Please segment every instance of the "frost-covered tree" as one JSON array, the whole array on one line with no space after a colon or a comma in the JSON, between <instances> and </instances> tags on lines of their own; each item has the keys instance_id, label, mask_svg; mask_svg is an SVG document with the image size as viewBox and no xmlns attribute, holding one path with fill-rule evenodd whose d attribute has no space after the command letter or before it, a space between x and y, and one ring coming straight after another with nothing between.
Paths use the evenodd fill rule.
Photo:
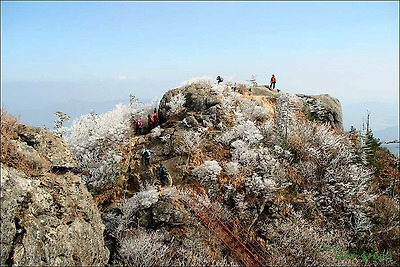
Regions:
<instances>
[{"instance_id":1,"label":"frost-covered tree","mask_svg":"<svg viewBox=\"0 0 400 267\"><path fill-rule=\"evenodd\" d=\"M214 161L207 161L198 167L194 169L193 168L192 175L194 176L201 182L212 181L216 181L217 176L219 175L222 169L217 161L213 160Z\"/></svg>"},{"instance_id":2,"label":"frost-covered tree","mask_svg":"<svg viewBox=\"0 0 400 267\"><path fill-rule=\"evenodd\" d=\"M313 122L307 121L298 121L289 127L289 145L296 150L299 156L299 162L292 165L293 169L304 178L309 187L313 190L313 197L310 201L316 204L314 206L320 214L321 213L330 218L329 220L334 224L340 222L343 227L350 227L357 231L370 229L370 225L365 218L365 206L377 197L372 193L368 185L372 177L372 171L355 161L355 155L352 151L352 144L346 135L335 132L329 125L319 125Z\"/></svg>"},{"instance_id":3,"label":"frost-covered tree","mask_svg":"<svg viewBox=\"0 0 400 267\"><path fill-rule=\"evenodd\" d=\"M252 178L247 179L245 183L246 189L247 190L253 194L257 196L263 195L264 198L271 197L272 197L272 193L277 189L276 182L268 177L262 176L260 176L256 173L252 173L254 174L250 177Z\"/></svg>"},{"instance_id":4,"label":"frost-covered tree","mask_svg":"<svg viewBox=\"0 0 400 267\"><path fill-rule=\"evenodd\" d=\"M215 139L225 145L231 144L234 141L239 139L247 143L252 146L260 142L263 138L263 137L260 131L253 121L245 120L242 113L235 113L236 117L235 118L236 125L226 132L217 138Z\"/></svg>"},{"instance_id":5,"label":"frost-covered tree","mask_svg":"<svg viewBox=\"0 0 400 267\"><path fill-rule=\"evenodd\" d=\"M204 76L200 77L195 77L181 83L180 89L184 89L192 85L199 84L201 85L210 87L212 85L213 81L213 80L211 77L207 76Z\"/></svg>"},{"instance_id":6,"label":"frost-covered tree","mask_svg":"<svg viewBox=\"0 0 400 267\"><path fill-rule=\"evenodd\" d=\"M274 130L275 134L275 143L280 146L282 147L286 147L287 143L288 129L292 116L292 111L290 105L290 101L289 94L285 93L281 93L277 100L277 104L274 108L274 112L275 128Z\"/></svg>"},{"instance_id":7,"label":"frost-covered tree","mask_svg":"<svg viewBox=\"0 0 400 267\"><path fill-rule=\"evenodd\" d=\"M246 170L250 170L254 168L258 165L258 152L254 149L250 148L248 144L245 141L241 140L235 140L231 145L231 150L232 160L235 161L239 162Z\"/></svg>"},{"instance_id":8,"label":"frost-covered tree","mask_svg":"<svg viewBox=\"0 0 400 267\"><path fill-rule=\"evenodd\" d=\"M277 233L271 240L271 256L268 260L268 265L275 266L351 266L358 266L361 260L359 256L357 259L343 259L339 260L336 256L339 254L346 255L351 253L348 250L350 243L345 233L341 231L331 229L316 225L305 219L305 216L300 212L296 212L290 204L289 207L289 213L287 219L275 225L269 225L264 228L267 231Z\"/></svg>"},{"instance_id":9,"label":"frost-covered tree","mask_svg":"<svg viewBox=\"0 0 400 267\"><path fill-rule=\"evenodd\" d=\"M64 136L67 131L66 127L64 126L64 122L69 121L70 119L70 117L63 112L59 111L58 111L53 114L58 117L57 118L54 122L54 128L55 128L54 132L53 132L55 136L62 137Z\"/></svg>"},{"instance_id":10,"label":"frost-covered tree","mask_svg":"<svg viewBox=\"0 0 400 267\"><path fill-rule=\"evenodd\" d=\"M130 119L133 113L135 117L143 117L147 114L152 112L154 103L148 104L138 104L133 107L128 104L119 104L112 110L103 114L97 115L93 113L83 115L79 118L74 120L68 130L69 134L66 138L67 143L72 149L78 161L78 167L87 174L82 177L89 187L96 189L100 189L105 185L114 181L115 178L122 173L122 166L119 164L122 158L119 149L124 143L128 142L132 132Z\"/></svg>"},{"instance_id":11,"label":"frost-covered tree","mask_svg":"<svg viewBox=\"0 0 400 267\"><path fill-rule=\"evenodd\" d=\"M220 173L222 169L217 161L213 160L214 161L207 161L198 167L192 170L192 174L204 187L208 189L209 193L214 197L217 193L217 177Z\"/></svg>"},{"instance_id":12,"label":"frost-covered tree","mask_svg":"<svg viewBox=\"0 0 400 267\"><path fill-rule=\"evenodd\" d=\"M252 74L254 75L251 76L250 83L252 87L256 87L258 84L257 85L256 75Z\"/></svg>"},{"instance_id":13,"label":"frost-covered tree","mask_svg":"<svg viewBox=\"0 0 400 267\"><path fill-rule=\"evenodd\" d=\"M201 133L197 132L193 130L183 130L182 133L182 141L181 146L177 146L178 151L176 152L180 153L183 152L188 154L189 156L200 146L201 140Z\"/></svg>"},{"instance_id":14,"label":"frost-covered tree","mask_svg":"<svg viewBox=\"0 0 400 267\"><path fill-rule=\"evenodd\" d=\"M237 95L236 98L236 112L242 114L245 120L255 121L262 122L269 117L269 113L267 109L263 106L258 103L255 99L251 99L245 98L241 95Z\"/></svg>"},{"instance_id":15,"label":"frost-covered tree","mask_svg":"<svg viewBox=\"0 0 400 267\"><path fill-rule=\"evenodd\" d=\"M225 168L224 169L227 174L231 176L237 175L240 170L240 164L237 162L228 162L225 166Z\"/></svg>"},{"instance_id":16,"label":"frost-covered tree","mask_svg":"<svg viewBox=\"0 0 400 267\"><path fill-rule=\"evenodd\" d=\"M134 234L130 236L125 236L120 240L119 245L120 246L118 250L120 256L123 263L129 266L170 266L172 263L171 255L169 255L169 247L164 242L165 236L161 232L157 231L146 230L141 228L135 230ZM119 265L116 261L114 264Z\"/></svg>"}]
</instances>

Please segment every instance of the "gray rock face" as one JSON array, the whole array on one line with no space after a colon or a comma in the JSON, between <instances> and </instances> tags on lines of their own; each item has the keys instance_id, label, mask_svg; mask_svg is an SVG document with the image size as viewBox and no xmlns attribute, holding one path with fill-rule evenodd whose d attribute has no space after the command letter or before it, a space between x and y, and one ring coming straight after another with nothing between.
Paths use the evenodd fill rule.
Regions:
<instances>
[{"instance_id":1,"label":"gray rock face","mask_svg":"<svg viewBox=\"0 0 400 267\"><path fill-rule=\"evenodd\" d=\"M203 86L199 84L194 84L184 89L179 89L179 88L171 90L164 94L164 95L160 102L159 109L159 116L162 121L165 121L169 119L169 115L170 107L168 106L173 96L174 96L182 92L185 97L186 102L184 106L186 112L192 111L197 112L206 110L210 107L214 106L221 102L220 96L216 95L212 95L210 90L211 88Z\"/></svg>"},{"instance_id":2,"label":"gray rock face","mask_svg":"<svg viewBox=\"0 0 400 267\"><path fill-rule=\"evenodd\" d=\"M56 168L69 169L77 167L77 163L75 158L71 150L65 143L61 138L57 138L48 131L37 127L33 127L22 124L19 124L16 130L18 135L18 139L16 141L18 145L21 149L20 149L23 153L26 151L31 153L33 148L39 156L49 160L51 168Z\"/></svg>"},{"instance_id":3,"label":"gray rock face","mask_svg":"<svg viewBox=\"0 0 400 267\"><path fill-rule=\"evenodd\" d=\"M106 265L110 253L104 244L103 234L104 226L101 221L100 214L89 193L79 177L70 173L62 175L49 174L39 177L28 177L22 172L1 164L1 236L1 265L34 266L44 265L51 266L73 266Z\"/></svg>"},{"instance_id":4,"label":"gray rock face","mask_svg":"<svg viewBox=\"0 0 400 267\"><path fill-rule=\"evenodd\" d=\"M331 126L338 130L343 130L343 126L342 111L341 104L339 100L327 94L315 95L311 95L297 94L297 96L302 98L305 102L305 109L306 115L313 119L320 122L329 122Z\"/></svg>"},{"instance_id":5,"label":"gray rock face","mask_svg":"<svg viewBox=\"0 0 400 267\"><path fill-rule=\"evenodd\" d=\"M186 211L187 210L180 210L178 206L169 200L170 201L163 200L161 200L154 204L154 205L152 209L153 215L153 220L157 223L165 223L172 226L182 225L186 222L188 215Z\"/></svg>"}]
</instances>

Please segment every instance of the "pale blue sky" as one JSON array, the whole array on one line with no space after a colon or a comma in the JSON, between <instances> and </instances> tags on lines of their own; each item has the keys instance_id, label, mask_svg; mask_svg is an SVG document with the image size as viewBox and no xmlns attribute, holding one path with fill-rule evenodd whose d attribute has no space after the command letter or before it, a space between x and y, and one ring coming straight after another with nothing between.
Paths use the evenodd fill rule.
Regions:
<instances>
[{"instance_id":1,"label":"pale blue sky","mask_svg":"<svg viewBox=\"0 0 400 267\"><path fill-rule=\"evenodd\" d=\"M276 75L278 88L291 93L321 94L326 93L338 98L346 110L346 105L369 103L381 105L383 110L391 107L375 123L377 129L398 125L399 71L399 6L397 1L383 2L161 2L10 2L1 1L2 30L2 103L10 112L21 116L21 120L39 126L50 123L57 105L64 107L65 112L73 113L73 102L80 103L80 108L89 112L93 103L112 103L119 100L127 101L130 92L142 99L161 97L164 92L177 86L183 81L199 76L234 75L237 80L246 81L255 73L260 84L267 84L272 72ZM345 114L345 120L360 121L366 110L360 110L360 114ZM111 108L112 104L104 105L105 111ZM44 109L51 115L45 118Z\"/></svg>"}]
</instances>

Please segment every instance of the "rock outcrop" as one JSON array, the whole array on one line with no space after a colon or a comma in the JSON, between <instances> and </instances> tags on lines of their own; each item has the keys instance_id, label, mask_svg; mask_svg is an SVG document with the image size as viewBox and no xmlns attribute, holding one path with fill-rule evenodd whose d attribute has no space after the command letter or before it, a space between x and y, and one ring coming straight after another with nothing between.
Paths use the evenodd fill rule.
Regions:
<instances>
[{"instance_id":1,"label":"rock outcrop","mask_svg":"<svg viewBox=\"0 0 400 267\"><path fill-rule=\"evenodd\" d=\"M69 169L76 168L77 164L76 160L72 152L68 146L61 139L56 137L48 131L37 127L33 127L22 124L18 124L16 128L16 132L18 137L15 141L18 146L20 151L23 153L29 152L38 154L39 157L49 160L51 169Z\"/></svg>"},{"instance_id":2,"label":"rock outcrop","mask_svg":"<svg viewBox=\"0 0 400 267\"><path fill-rule=\"evenodd\" d=\"M311 95L297 94L297 96L302 98L305 102L305 112L311 119L315 119L319 122L329 122L331 126L338 130L343 130L343 124L341 103L338 99L331 96L327 94L315 95Z\"/></svg>"},{"instance_id":3,"label":"rock outcrop","mask_svg":"<svg viewBox=\"0 0 400 267\"><path fill-rule=\"evenodd\" d=\"M169 113L170 108L168 105L173 97L180 93L184 95L186 100L183 112L178 114L180 120L184 118L192 125L202 124L206 126L210 121L215 125L219 124L221 117L225 112L221 107L223 99L219 94L213 91L211 86L195 84L183 89L178 88L168 91L161 100L159 109L160 117L164 122L170 118ZM315 95L296 94L292 97L297 97L301 99L303 103L302 112L306 115L308 119L323 123L327 122L333 127L338 130L343 130L342 110L340 100L327 94ZM266 86L256 86L249 89L247 93L249 98L262 102L266 99L273 101L277 100L282 92L275 89L270 89Z\"/></svg>"},{"instance_id":4,"label":"rock outcrop","mask_svg":"<svg viewBox=\"0 0 400 267\"><path fill-rule=\"evenodd\" d=\"M103 236L104 226L101 220L100 213L82 180L70 170L76 166L76 160L67 146L63 143L62 139L54 137L51 133L43 129L31 127L21 124L16 124L14 137L9 140L10 144L15 146L15 154L11 156L2 155L2 159L12 159L1 163L1 265L32 266L77 266L104 265L108 262L109 252L105 246ZM6 138L2 128L2 138ZM8 150L1 153L7 153L12 150Z\"/></svg>"},{"instance_id":5,"label":"rock outcrop","mask_svg":"<svg viewBox=\"0 0 400 267\"><path fill-rule=\"evenodd\" d=\"M220 105L223 101L222 96L217 93L212 91L210 86L198 84L194 84L184 89L179 88L171 90L164 94L164 95L160 102L159 109L159 115L161 121L167 121L170 117L170 109L169 105L171 102L172 97L173 97L180 93L184 94L185 99L184 112L178 114L179 119L190 117L190 124L197 124L199 123L205 125L212 121L218 121L220 114L219 110L222 112Z\"/></svg>"}]
</instances>

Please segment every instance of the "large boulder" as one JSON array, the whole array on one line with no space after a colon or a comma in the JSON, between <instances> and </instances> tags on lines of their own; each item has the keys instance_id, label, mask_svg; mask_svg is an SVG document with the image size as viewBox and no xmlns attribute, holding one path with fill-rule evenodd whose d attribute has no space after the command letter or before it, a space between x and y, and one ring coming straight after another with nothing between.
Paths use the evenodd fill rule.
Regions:
<instances>
[{"instance_id":1,"label":"large boulder","mask_svg":"<svg viewBox=\"0 0 400 267\"><path fill-rule=\"evenodd\" d=\"M305 103L305 112L308 118L315 120L319 122L327 122L333 127L338 130L343 130L343 124L341 103L338 99L333 97L328 94L315 95L311 95L297 94L297 96L303 99Z\"/></svg>"},{"instance_id":2,"label":"large boulder","mask_svg":"<svg viewBox=\"0 0 400 267\"><path fill-rule=\"evenodd\" d=\"M184 109L184 113L178 114L182 119L186 117L187 112L203 112L219 104L223 101L222 97L211 90L211 85L205 84L198 84L193 84L185 88L178 88L171 90L164 94L160 102L159 109L159 116L161 121L165 121L169 119L171 115L170 108L172 98L177 95L181 93L184 95L185 99Z\"/></svg>"},{"instance_id":3,"label":"large boulder","mask_svg":"<svg viewBox=\"0 0 400 267\"><path fill-rule=\"evenodd\" d=\"M155 223L165 223L172 226L177 226L182 225L186 223L188 219L188 214L186 210L181 208L176 202L168 198L164 198L153 205L152 210L153 215L153 219Z\"/></svg>"},{"instance_id":4,"label":"large boulder","mask_svg":"<svg viewBox=\"0 0 400 267\"><path fill-rule=\"evenodd\" d=\"M50 173L37 177L29 177L23 172L1 164L1 236L1 265L32 266L83 266L104 265L108 262L109 252L104 243L103 234L104 226L101 220L100 214L84 184L79 177L69 172L61 175Z\"/></svg>"}]
</instances>

